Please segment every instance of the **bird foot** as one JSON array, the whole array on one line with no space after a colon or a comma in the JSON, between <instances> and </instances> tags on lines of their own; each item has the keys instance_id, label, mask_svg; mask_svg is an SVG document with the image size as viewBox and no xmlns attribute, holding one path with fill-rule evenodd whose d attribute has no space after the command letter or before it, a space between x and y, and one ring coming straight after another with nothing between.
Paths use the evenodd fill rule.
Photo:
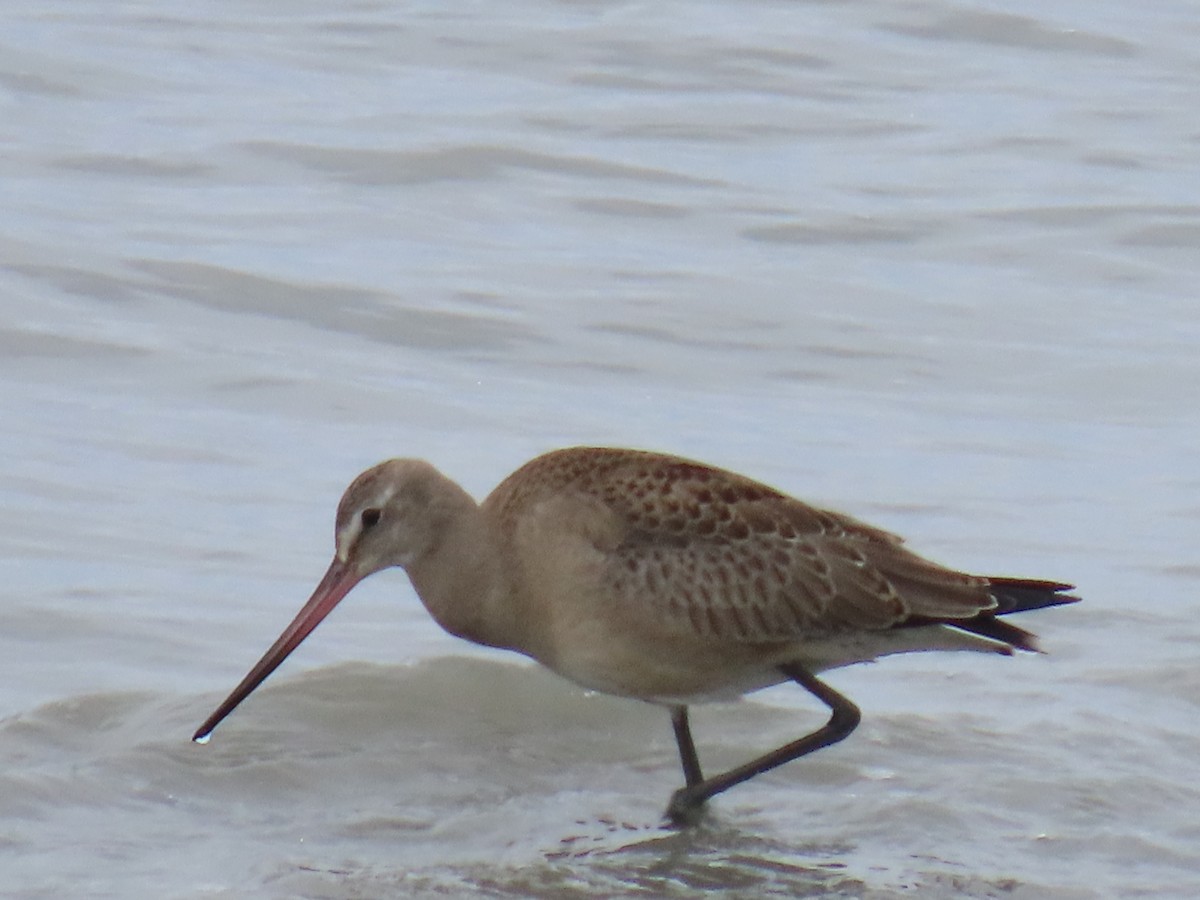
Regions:
<instances>
[{"instance_id":1,"label":"bird foot","mask_svg":"<svg viewBox=\"0 0 1200 900\"><path fill-rule=\"evenodd\" d=\"M702 796L697 796L691 787L684 787L674 791L665 813L665 817L671 826L677 828L687 828L694 827L700 823L706 812L706 798Z\"/></svg>"}]
</instances>

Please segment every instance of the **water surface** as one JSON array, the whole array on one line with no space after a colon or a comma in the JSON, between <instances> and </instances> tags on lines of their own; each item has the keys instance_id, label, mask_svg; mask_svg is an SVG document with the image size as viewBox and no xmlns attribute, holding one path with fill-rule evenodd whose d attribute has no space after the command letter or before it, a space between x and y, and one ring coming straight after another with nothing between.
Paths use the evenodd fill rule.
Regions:
<instances>
[{"instance_id":1,"label":"water surface","mask_svg":"<svg viewBox=\"0 0 1200 900\"><path fill-rule=\"evenodd\" d=\"M42 4L8 14L0 39L4 202L0 220L0 894L17 897L697 896L721 887L738 896L1193 897L1200 888L1197 557L1200 505L1197 105L1200 36L1191 4L709 3L518 2L495 8L414 4ZM1045 656L896 658L828 676L864 709L864 725L845 743L730 792L697 831L664 830L660 812L681 777L665 713L581 692L512 656L474 649L439 632L398 570L369 580L203 748L187 738L298 609L328 562L336 498L358 470L388 455L426 456L479 496L532 454L579 442L652 447L728 466L908 536L916 549L963 569L1075 580L1087 604L1026 617L1049 651ZM736 762L818 725L822 711L786 687L695 713L696 740L709 769Z\"/></svg>"}]
</instances>

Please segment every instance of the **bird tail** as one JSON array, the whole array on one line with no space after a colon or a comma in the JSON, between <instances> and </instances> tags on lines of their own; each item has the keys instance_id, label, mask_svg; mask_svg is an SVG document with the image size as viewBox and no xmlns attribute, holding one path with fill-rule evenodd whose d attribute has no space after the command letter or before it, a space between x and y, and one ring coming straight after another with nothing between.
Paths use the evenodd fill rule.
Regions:
<instances>
[{"instance_id":1,"label":"bird tail","mask_svg":"<svg viewBox=\"0 0 1200 900\"><path fill-rule=\"evenodd\" d=\"M997 602L997 608L992 611L991 615L1002 615L1079 602L1081 598L1064 592L1074 590L1074 585L1051 581L1002 577L992 577L988 579L992 595Z\"/></svg>"},{"instance_id":2,"label":"bird tail","mask_svg":"<svg viewBox=\"0 0 1200 900\"><path fill-rule=\"evenodd\" d=\"M1078 602L1082 598L1065 592L1075 589L1073 585L1052 581L1003 577L988 578L991 593L997 605L994 609L968 619L948 621L945 624L1004 643L1014 648L1031 652L1040 652L1036 636L1030 632L997 618L1005 615Z\"/></svg>"}]
</instances>

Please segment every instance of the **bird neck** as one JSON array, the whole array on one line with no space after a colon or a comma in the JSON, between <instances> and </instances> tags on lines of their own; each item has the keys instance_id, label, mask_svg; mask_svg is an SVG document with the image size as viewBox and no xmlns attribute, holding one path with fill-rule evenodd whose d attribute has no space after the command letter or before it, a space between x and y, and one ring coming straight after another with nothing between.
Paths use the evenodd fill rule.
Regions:
<instances>
[{"instance_id":1,"label":"bird neck","mask_svg":"<svg viewBox=\"0 0 1200 900\"><path fill-rule=\"evenodd\" d=\"M454 635L479 644L505 648L513 648L508 618L502 614L510 588L510 580L503 564L496 533L472 497L462 491L451 514L444 521L438 538L430 549L407 567L410 580L427 611L443 629Z\"/></svg>"}]
</instances>

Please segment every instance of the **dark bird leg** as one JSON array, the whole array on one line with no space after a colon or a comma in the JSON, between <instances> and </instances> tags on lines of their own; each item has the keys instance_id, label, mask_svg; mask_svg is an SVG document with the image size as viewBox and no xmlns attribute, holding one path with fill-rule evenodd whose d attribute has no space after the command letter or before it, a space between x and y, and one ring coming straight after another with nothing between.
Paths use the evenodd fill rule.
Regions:
<instances>
[{"instance_id":1,"label":"dark bird leg","mask_svg":"<svg viewBox=\"0 0 1200 900\"><path fill-rule=\"evenodd\" d=\"M854 703L828 686L798 664L786 664L779 667L783 673L806 689L831 709L831 717L825 725L814 732L730 770L703 780L689 729L685 707L673 707L672 718L685 775L686 786L675 791L665 814L672 823L682 826L694 824L704 803L711 797L749 779L814 751L842 740L856 728L862 715Z\"/></svg>"},{"instance_id":2,"label":"dark bird leg","mask_svg":"<svg viewBox=\"0 0 1200 900\"><path fill-rule=\"evenodd\" d=\"M681 705L671 708L672 723L678 747L686 785L690 787L704 782L703 776L690 730L687 706Z\"/></svg>"}]
</instances>

